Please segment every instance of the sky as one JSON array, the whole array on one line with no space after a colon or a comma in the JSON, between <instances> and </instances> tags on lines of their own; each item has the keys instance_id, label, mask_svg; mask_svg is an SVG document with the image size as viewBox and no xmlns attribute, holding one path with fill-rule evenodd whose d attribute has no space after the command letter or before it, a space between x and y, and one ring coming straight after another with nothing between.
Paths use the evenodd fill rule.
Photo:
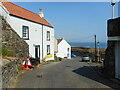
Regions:
<instances>
[{"instance_id":1,"label":"sky","mask_svg":"<svg viewBox=\"0 0 120 90\"><path fill-rule=\"evenodd\" d=\"M39 11L39 9L43 9L44 14L44 18L51 23L54 27L55 33L55 37L59 39L60 38L64 37L67 41L72 42L94 42L94 36L96 33L97 37L97 41L102 42L107 42L107 21L109 18L110 20L112 16L111 13L111 7L110 2L13 2L16 4L22 7L35 13L38 13ZM115 15L117 18L118 14L118 6L116 3L115 10Z\"/></svg>"}]
</instances>

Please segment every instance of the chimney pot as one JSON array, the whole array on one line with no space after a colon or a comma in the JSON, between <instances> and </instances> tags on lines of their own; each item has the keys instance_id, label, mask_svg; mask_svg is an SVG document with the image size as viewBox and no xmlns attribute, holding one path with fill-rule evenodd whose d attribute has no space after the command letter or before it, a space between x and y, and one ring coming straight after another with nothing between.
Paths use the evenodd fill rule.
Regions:
<instances>
[{"instance_id":1,"label":"chimney pot","mask_svg":"<svg viewBox=\"0 0 120 90\"><path fill-rule=\"evenodd\" d=\"M44 10L40 9L40 13L41 12Z\"/></svg>"},{"instance_id":2,"label":"chimney pot","mask_svg":"<svg viewBox=\"0 0 120 90\"><path fill-rule=\"evenodd\" d=\"M64 40L64 38L61 39Z\"/></svg>"},{"instance_id":3,"label":"chimney pot","mask_svg":"<svg viewBox=\"0 0 120 90\"><path fill-rule=\"evenodd\" d=\"M42 9L39 9L39 11L38 15L42 18L44 17L44 14Z\"/></svg>"}]
</instances>

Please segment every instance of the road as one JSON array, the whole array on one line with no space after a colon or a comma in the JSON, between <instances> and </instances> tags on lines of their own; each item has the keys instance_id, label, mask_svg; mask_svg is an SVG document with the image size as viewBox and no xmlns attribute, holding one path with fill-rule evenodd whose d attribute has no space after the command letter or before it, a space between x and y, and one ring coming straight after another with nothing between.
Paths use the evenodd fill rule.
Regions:
<instances>
[{"instance_id":1,"label":"road","mask_svg":"<svg viewBox=\"0 0 120 90\"><path fill-rule=\"evenodd\" d=\"M16 82L15 87L16 88L115 88L119 87L120 89L120 85L118 85L100 76L95 72L93 68L95 66L91 66L89 63L85 62L80 62L79 59L66 60L66 59L60 62L53 62L49 64L45 65L40 68L37 68L33 70L28 71L19 76Z\"/></svg>"}]
</instances>

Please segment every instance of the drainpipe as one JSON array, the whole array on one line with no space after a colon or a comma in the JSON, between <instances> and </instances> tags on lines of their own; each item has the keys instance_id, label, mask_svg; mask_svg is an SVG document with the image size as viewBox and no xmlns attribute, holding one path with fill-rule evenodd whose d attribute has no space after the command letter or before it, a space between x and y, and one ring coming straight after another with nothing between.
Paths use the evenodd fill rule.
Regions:
<instances>
[{"instance_id":1,"label":"drainpipe","mask_svg":"<svg viewBox=\"0 0 120 90\"><path fill-rule=\"evenodd\" d=\"M42 61L44 59L43 54L43 23L42 26Z\"/></svg>"}]
</instances>

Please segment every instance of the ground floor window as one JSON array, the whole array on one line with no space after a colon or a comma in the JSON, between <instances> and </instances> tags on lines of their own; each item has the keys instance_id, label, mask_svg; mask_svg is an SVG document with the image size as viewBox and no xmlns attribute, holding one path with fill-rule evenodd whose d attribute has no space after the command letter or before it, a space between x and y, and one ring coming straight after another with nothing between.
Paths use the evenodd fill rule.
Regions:
<instances>
[{"instance_id":1,"label":"ground floor window","mask_svg":"<svg viewBox=\"0 0 120 90\"><path fill-rule=\"evenodd\" d=\"M47 55L51 54L50 53L50 45L47 45Z\"/></svg>"}]
</instances>

